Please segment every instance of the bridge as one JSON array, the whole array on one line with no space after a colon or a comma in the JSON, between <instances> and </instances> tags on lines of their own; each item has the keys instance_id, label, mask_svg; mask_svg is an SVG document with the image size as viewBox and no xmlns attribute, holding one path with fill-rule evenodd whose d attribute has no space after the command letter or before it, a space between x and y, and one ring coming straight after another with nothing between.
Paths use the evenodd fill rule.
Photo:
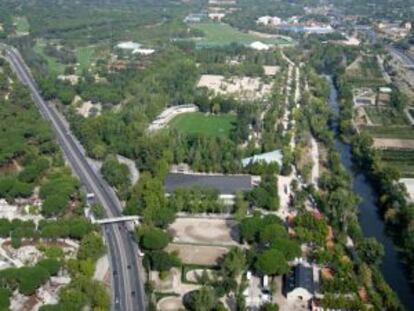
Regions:
<instances>
[{"instance_id":1,"label":"bridge","mask_svg":"<svg viewBox=\"0 0 414 311\"><path fill-rule=\"evenodd\" d=\"M133 216L125 216L108 218L100 219L91 218L91 222L95 224L108 224L122 222L126 222L130 221L135 222L139 222L140 217L135 215Z\"/></svg>"}]
</instances>

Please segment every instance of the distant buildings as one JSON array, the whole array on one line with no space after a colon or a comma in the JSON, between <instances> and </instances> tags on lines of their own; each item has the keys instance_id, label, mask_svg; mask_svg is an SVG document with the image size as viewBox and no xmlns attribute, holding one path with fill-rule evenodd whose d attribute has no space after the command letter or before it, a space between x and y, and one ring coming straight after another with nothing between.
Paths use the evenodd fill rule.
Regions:
<instances>
[{"instance_id":1,"label":"distant buildings","mask_svg":"<svg viewBox=\"0 0 414 311\"><path fill-rule=\"evenodd\" d=\"M205 13L193 13L188 15L184 18L184 22L187 23L199 23L208 19L208 15Z\"/></svg>"}]
</instances>

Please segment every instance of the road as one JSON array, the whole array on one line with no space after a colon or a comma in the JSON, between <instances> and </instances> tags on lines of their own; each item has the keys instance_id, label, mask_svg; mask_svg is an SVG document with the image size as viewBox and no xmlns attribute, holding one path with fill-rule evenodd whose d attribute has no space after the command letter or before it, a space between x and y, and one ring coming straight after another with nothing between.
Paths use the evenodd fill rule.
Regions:
<instances>
[{"instance_id":1,"label":"road","mask_svg":"<svg viewBox=\"0 0 414 311\"><path fill-rule=\"evenodd\" d=\"M122 215L122 207L116 195L113 190L103 179L98 172L91 167L80 144L71 133L63 118L54 108L50 106L44 101L36 84L32 77L28 68L25 64L18 51L13 48L4 46L6 53L6 57L18 77L30 90L34 100L44 118L50 122L60 145L69 163L84 185L88 192L94 193L97 200L104 208L108 217L118 217ZM104 230L106 243L108 248L112 274L113 301L112 309L123 311L145 310L145 298L138 264L137 247L132 240L131 234L124 225L115 224L113 225L106 225Z\"/></svg>"},{"instance_id":2,"label":"road","mask_svg":"<svg viewBox=\"0 0 414 311\"><path fill-rule=\"evenodd\" d=\"M388 48L388 52L389 51L399 58L401 59L405 66L410 67L414 67L414 57L413 57L402 50L394 47L394 46L389 45L387 48Z\"/></svg>"}]
</instances>

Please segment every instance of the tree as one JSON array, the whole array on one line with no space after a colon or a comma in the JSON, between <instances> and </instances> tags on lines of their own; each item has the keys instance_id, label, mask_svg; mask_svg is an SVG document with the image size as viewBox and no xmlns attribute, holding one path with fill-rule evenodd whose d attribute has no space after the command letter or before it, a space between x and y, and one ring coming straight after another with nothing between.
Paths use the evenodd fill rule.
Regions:
<instances>
[{"instance_id":1,"label":"tree","mask_svg":"<svg viewBox=\"0 0 414 311\"><path fill-rule=\"evenodd\" d=\"M93 260L97 260L98 259L103 255L105 251L105 247L101 236L95 232L91 232L82 238L80 246L78 253L78 257L79 259L83 259L92 258Z\"/></svg>"},{"instance_id":2,"label":"tree","mask_svg":"<svg viewBox=\"0 0 414 311\"><path fill-rule=\"evenodd\" d=\"M168 254L167 252L163 251L153 251L145 254L145 261L149 262L152 269L158 271L168 271L173 267L177 267L181 265L181 262L178 257L174 254Z\"/></svg>"},{"instance_id":3,"label":"tree","mask_svg":"<svg viewBox=\"0 0 414 311\"><path fill-rule=\"evenodd\" d=\"M127 165L119 162L115 155L110 155L106 157L106 158L101 168L101 172L104 177L112 186L116 187L119 191L126 190L130 183L129 170Z\"/></svg>"},{"instance_id":4,"label":"tree","mask_svg":"<svg viewBox=\"0 0 414 311\"><path fill-rule=\"evenodd\" d=\"M68 198L64 196L61 194L55 194L57 195L52 195L47 197L43 203L42 205L42 209L41 211L44 216L49 217L57 216L58 215L64 211L68 204Z\"/></svg>"},{"instance_id":5,"label":"tree","mask_svg":"<svg viewBox=\"0 0 414 311\"><path fill-rule=\"evenodd\" d=\"M301 256L302 252L300 246L296 241L287 239L277 239L275 240L274 240L271 246L272 248L277 250L281 252L288 261L292 260Z\"/></svg>"},{"instance_id":6,"label":"tree","mask_svg":"<svg viewBox=\"0 0 414 311\"><path fill-rule=\"evenodd\" d=\"M149 229L145 229L141 238L141 244L144 249L149 250L160 250L164 248L169 244L170 238L168 234L162 230L157 228L147 228Z\"/></svg>"},{"instance_id":7,"label":"tree","mask_svg":"<svg viewBox=\"0 0 414 311\"><path fill-rule=\"evenodd\" d=\"M361 259L369 264L373 264L376 265L380 264L381 260L385 253L384 248L375 238L367 238L357 244L357 252Z\"/></svg>"},{"instance_id":8,"label":"tree","mask_svg":"<svg viewBox=\"0 0 414 311\"><path fill-rule=\"evenodd\" d=\"M267 303L265 304L260 307L260 311L279 311L279 306L277 304Z\"/></svg>"},{"instance_id":9,"label":"tree","mask_svg":"<svg viewBox=\"0 0 414 311\"><path fill-rule=\"evenodd\" d=\"M259 239L261 244L264 245L269 245L273 243L277 240L288 238L288 233L286 229L283 225L279 224L269 224L269 225L262 227L259 234Z\"/></svg>"},{"instance_id":10,"label":"tree","mask_svg":"<svg viewBox=\"0 0 414 311\"><path fill-rule=\"evenodd\" d=\"M216 306L218 302L214 291L213 288L204 286L198 290L190 293L189 304L188 302L190 310L197 311L209 311L213 310Z\"/></svg>"},{"instance_id":11,"label":"tree","mask_svg":"<svg viewBox=\"0 0 414 311\"><path fill-rule=\"evenodd\" d=\"M245 267L246 264L245 255L242 250L237 247L233 247L225 256L222 265L222 270L224 274L232 278L236 277L242 272Z\"/></svg>"},{"instance_id":12,"label":"tree","mask_svg":"<svg viewBox=\"0 0 414 311\"><path fill-rule=\"evenodd\" d=\"M51 276L56 276L59 271L61 266L60 262L55 259L44 259L40 261L39 260L38 265L46 269Z\"/></svg>"},{"instance_id":13,"label":"tree","mask_svg":"<svg viewBox=\"0 0 414 311\"><path fill-rule=\"evenodd\" d=\"M280 251L274 249L270 249L265 251L258 255L255 263L255 267L258 273L265 275L272 275L276 274L279 275L287 273L289 271L289 267L287 263L286 259Z\"/></svg>"}]
</instances>

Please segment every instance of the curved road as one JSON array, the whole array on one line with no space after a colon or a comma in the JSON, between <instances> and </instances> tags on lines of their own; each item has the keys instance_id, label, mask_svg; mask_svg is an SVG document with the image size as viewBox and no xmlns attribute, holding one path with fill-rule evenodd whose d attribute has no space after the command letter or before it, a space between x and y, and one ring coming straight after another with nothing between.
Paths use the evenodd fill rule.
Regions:
<instances>
[{"instance_id":1,"label":"curved road","mask_svg":"<svg viewBox=\"0 0 414 311\"><path fill-rule=\"evenodd\" d=\"M104 208L108 217L118 217L122 215L122 207L114 191L90 165L80 144L71 133L62 116L52 107L48 106L41 96L38 88L30 73L28 68L17 50L11 47L3 46L5 50L7 59L21 81L29 87L33 98L41 113L51 124L63 151L73 169L85 186L88 192L94 193L97 200ZM109 253L109 257L112 270L113 301L112 310L126 311L145 310L145 298L138 265L137 248L132 239L132 233L123 225L105 225L105 237Z\"/></svg>"}]
</instances>

